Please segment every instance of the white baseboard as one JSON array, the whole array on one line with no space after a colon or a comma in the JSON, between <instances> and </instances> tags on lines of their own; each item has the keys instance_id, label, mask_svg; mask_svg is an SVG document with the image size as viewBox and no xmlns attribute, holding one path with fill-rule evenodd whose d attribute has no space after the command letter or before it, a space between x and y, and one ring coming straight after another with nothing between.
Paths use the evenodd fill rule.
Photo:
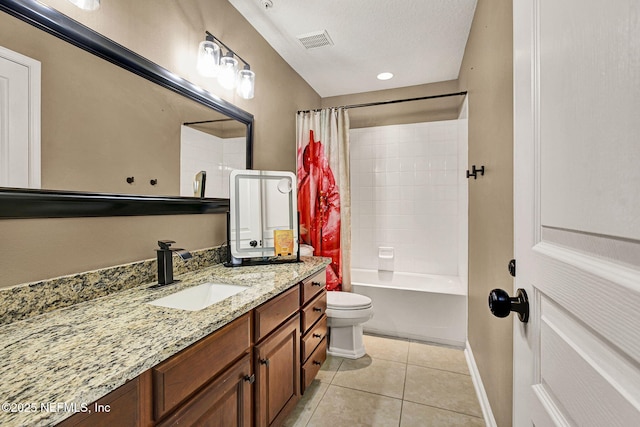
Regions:
<instances>
[{"instance_id":1,"label":"white baseboard","mask_svg":"<svg viewBox=\"0 0 640 427\"><path fill-rule=\"evenodd\" d=\"M467 339L466 343L465 354L471 377L482 411L484 420L487 427L497 427L496 421L492 412L488 398L480 376L470 344Z\"/></svg>"}]
</instances>

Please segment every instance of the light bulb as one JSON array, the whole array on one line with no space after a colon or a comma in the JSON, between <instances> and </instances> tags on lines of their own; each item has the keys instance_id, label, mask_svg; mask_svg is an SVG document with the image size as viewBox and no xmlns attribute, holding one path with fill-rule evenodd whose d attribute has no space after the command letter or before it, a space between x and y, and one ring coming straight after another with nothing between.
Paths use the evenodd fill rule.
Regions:
<instances>
[{"instance_id":1,"label":"light bulb","mask_svg":"<svg viewBox=\"0 0 640 427\"><path fill-rule=\"evenodd\" d=\"M389 72L383 72L379 74L378 73L377 78L380 80L388 80L392 78L393 78L393 74Z\"/></svg>"},{"instance_id":2,"label":"light bulb","mask_svg":"<svg viewBox=\"0 0 640 427\"><path fill-rule=\"evenodd\" d=\"M238 95L245 99L251 99L254 97L255 77L255 73L246 67L238 72L237 91Z\"/></svg>"},{"instance_id":3,"label":"light bulb","mask_svg":"<svg viewBox=\"0 0 640 427\"><path fill-rule=\"evenodd\" d=\"M233 53L229 52L227 55L223 56L220 60L220 71L218 75L218 81L221 86L226 89L231 89L235 88L236 84L237 69L238 61L233 57Z\"/></svg>"},{"instance_id":4,"label":"light bulb","mask_svg":"<svg viewBox=\"0 0 640 427\"><path fill-rule=\"evenodd\" d=\"M213 41L213 37L207 35L207 40L203 41L199 44L197 66L198 72L205 77L215 77L219 74L220 47Z\"/></svg>"}]
</instances>

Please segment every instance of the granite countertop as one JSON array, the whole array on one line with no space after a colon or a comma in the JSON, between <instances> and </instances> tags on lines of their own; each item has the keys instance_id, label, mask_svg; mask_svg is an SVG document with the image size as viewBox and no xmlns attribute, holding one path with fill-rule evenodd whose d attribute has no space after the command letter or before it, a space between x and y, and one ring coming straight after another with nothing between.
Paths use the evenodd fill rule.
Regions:
<instances>
[{"instance_id":1,"label":"granite countertop","mask_svg":"<svg viewBox=\"0 0 640 427\"><path fill-rule=\"evenodd\" d=\"M217 265L177 276L180 282L163 287L152 288L150 283L3 326L0 354L0 376L2 384L2 409L0 413L0 426L50 425L59 422L71 415L74 404L78 409L93 402L152 367L296 284L302 279L322 270L328 263L328 259L316 257L303 257L301 263L231 268ZM247 286L246 290L200 311L189 311L159 307L145 303L204 282L226 283Z\"/></svg>"}]
</instances>

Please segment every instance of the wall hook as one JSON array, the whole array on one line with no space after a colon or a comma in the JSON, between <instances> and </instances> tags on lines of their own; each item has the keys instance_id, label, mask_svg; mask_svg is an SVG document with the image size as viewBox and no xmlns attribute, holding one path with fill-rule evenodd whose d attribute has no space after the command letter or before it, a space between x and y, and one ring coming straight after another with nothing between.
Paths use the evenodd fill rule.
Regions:
<instances>
[{"instance_id":1,"label":"wall hook","mask_svg":"<svg viewBox=\"0 0 640 427\"><path fill-rule=\"evenodd\" d=\"M131 177L127 177L126 180L127 183L132 184L134 182L134 178L132 175Z\"/></svg>"},{"instance_id":2,"label":"wall hook","mask_svg":"<svg viewBox=\"0 0 640 427\"><path fill-rule=\"evenodd\" d=\"M481 166L480 168L476 168L476 165L472 165L472 169L471 171L467 170L466 173L466 177L468 178L472 177L477 180L478 173L482 176L483 176L485 171L485 167Z\"/></svg>"}]
</instances>

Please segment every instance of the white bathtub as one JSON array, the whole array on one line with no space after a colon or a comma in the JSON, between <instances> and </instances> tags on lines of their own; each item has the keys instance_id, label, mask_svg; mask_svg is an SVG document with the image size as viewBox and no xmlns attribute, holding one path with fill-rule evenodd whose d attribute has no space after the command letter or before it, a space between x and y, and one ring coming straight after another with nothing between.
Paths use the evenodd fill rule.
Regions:
<instances>
[{"instance_id":1,"label":"white bathtub","mask_svg":"<svg viewBox=\"0 0 640 427\"><path fill-rule=\"evenodd\" d=\"M357 269L351 269L352 291L372 298L374 317L363 325L365 332L390 336L434 342L455 346L464 346L466 340L467 324L467 291L457 276L444 276Z\"/></svg>"}]
</instances>

